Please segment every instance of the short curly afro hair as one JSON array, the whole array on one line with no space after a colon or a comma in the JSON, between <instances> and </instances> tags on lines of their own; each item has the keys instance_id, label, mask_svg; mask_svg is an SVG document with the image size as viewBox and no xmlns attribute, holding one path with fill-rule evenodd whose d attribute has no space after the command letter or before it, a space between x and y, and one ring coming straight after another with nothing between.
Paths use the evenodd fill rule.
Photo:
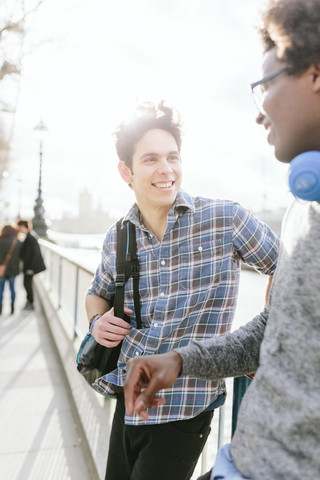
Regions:
<instances>
[{"instance_id":1,"label":"short curly afro hair","mask_svg":"<svg viewBox=\"0 0 320 480\"><path fill-rule=\"evenodd\" d=\"M277 56L279 60L287 64L289 74L299 74L303 72L312 65L320 65L320 0L270 0L267 5L266 9L262 12L262 21L263 25L259 29L265 53L275 47L277 48Z\"/></svg>"}]
</instances>

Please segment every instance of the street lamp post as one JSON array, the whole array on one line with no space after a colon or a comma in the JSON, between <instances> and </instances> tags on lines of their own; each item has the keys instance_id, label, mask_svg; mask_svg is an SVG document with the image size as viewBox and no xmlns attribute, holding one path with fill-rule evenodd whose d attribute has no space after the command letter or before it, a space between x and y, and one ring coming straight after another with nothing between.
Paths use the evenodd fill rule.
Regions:
<instances>
[{"instance_id":1,"label":"street lamp post","mask_svg":"<svg viewBox=\"0 0 320 480\"><path fill-rule=\"evenodd\" d=\"M17 218L20 219L21 217L21 205L22 187L22 180L20 176L19 176L17 180L18 186L18 209Z\"/></svg>"},{"instance_id":2,"label":"street lamp post","mask_svg":"<svg viewBox=\"0 0 320 480\"><path fill-rule=\"evenodd\" d=\"M49 131L46 126L42 120L41 120L39 124L34 128L34 130L39 138L40 142L39 156L40 156L39 176L38 189L38 195L35 201L34 212L34 218L32 219L33 227L34 231L41 237L47 237L47 225L44 216L45 210L43 206L42 191L42 169L43 151L42 151L44 135Z\"/></svg>"}]
</instances>

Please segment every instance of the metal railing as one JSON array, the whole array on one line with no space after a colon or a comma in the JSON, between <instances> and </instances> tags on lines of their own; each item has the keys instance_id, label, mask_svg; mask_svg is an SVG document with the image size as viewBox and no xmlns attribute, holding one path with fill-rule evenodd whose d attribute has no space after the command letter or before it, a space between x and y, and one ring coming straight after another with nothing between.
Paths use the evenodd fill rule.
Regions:
<instances>
[{"instance_id":1,"label":"metal railing","mask_svg":"<svg viewBox=\"0 0 320 480\"><path fill-rule=\"evenodd\" d=\"M86 313L84 307L84 300L86 292L90 284L94 274L94 269L87 266L81 260L81 253L77 255L74 250L57 246L46 241L40 240L41 247L47 268L43 276L47 290L50 294L56 307L63 310L68 318L72 319L72 325L74 336L83 337L87 331L88 327L88 323Z\"/></svg>"},{"instance_id":2,"label":"metal railing","mask_svg":"<svg viewBox=\"0 0 320 480\"><path fill-rule=\"evenodd\" d=\"M85 295L93 277L95 268L91 268L85 265L85 253L80 249L78 254L72 249L57 246L48 242L41 240L41 246L47 269L43 276L46 289L57 309L61 309L68 324L63 327L69 331L70 336L83 338L88 328L88 323L84 305ZM244 393L250 382L245 376L234 381L227 379L228 393L226 403L218 411L212 425L212 432L209 437L201 458L199 462L201 466L201 473L206 472L213 464L217 450L225 443L229 441L235 429L238 410Z\"/></svg>"}]
</instances>

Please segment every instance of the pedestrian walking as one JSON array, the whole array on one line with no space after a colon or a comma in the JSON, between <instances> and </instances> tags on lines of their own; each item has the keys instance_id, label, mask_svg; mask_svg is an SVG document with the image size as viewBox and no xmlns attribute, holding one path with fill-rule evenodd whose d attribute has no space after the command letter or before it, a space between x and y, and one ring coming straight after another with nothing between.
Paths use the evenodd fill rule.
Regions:
<instances>
[{"instance_id":1,"label":"pedestrian walking","mask_svg":"<svg viewBox=\"0 0 320 480\"><path fill-rule=\"evenodd\" d=\"M21 248L20 256L23 262L23 268L24 278L23 282L27 297L27 301L23 310L34 310L34 298L32 281L34 275L43 271L46 269L36 234L29 226L28 220L20 220L17 225L18 225L19 232L26 235Z\"/></svg>"},{"instance_id":2,"label":"pedestrian walking","mask_svg":"<svg viewBox=\"0 0 320 480\"><path fill-rule=\"evenodd\" d=\"M6 282L8 282L11 296L11 314L14 314L15 296L16 298L15 285L15 279L19 272L19 258L21 246L21 242L17 238L18 230L13 224L7 224L3 226L0 237L0 314L2 314L3 300L3 296Z\"/></svg>"}]
</instances>

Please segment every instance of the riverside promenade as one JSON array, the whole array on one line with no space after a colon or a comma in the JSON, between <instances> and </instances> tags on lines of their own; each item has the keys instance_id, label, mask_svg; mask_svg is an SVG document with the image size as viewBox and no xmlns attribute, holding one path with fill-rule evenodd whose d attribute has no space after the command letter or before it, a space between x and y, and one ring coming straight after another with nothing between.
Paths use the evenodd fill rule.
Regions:
<instances>
[{"instance_id":1,"label":"riverside promenade","mask_svg":"<svg viewBox=\"0 0 320 480\"><path fill-rule=\"evenodd\" d=\"M96 470L88 451L86 442L52 338L38 299L35 301L35 311L23 311L25 297L21 275L16 280L17 299L15 315L9 315L10 300L6 291L3 313L0 318L0 412L0 479L7 480L99 480Z\"/></svg>"}]
</instances>

